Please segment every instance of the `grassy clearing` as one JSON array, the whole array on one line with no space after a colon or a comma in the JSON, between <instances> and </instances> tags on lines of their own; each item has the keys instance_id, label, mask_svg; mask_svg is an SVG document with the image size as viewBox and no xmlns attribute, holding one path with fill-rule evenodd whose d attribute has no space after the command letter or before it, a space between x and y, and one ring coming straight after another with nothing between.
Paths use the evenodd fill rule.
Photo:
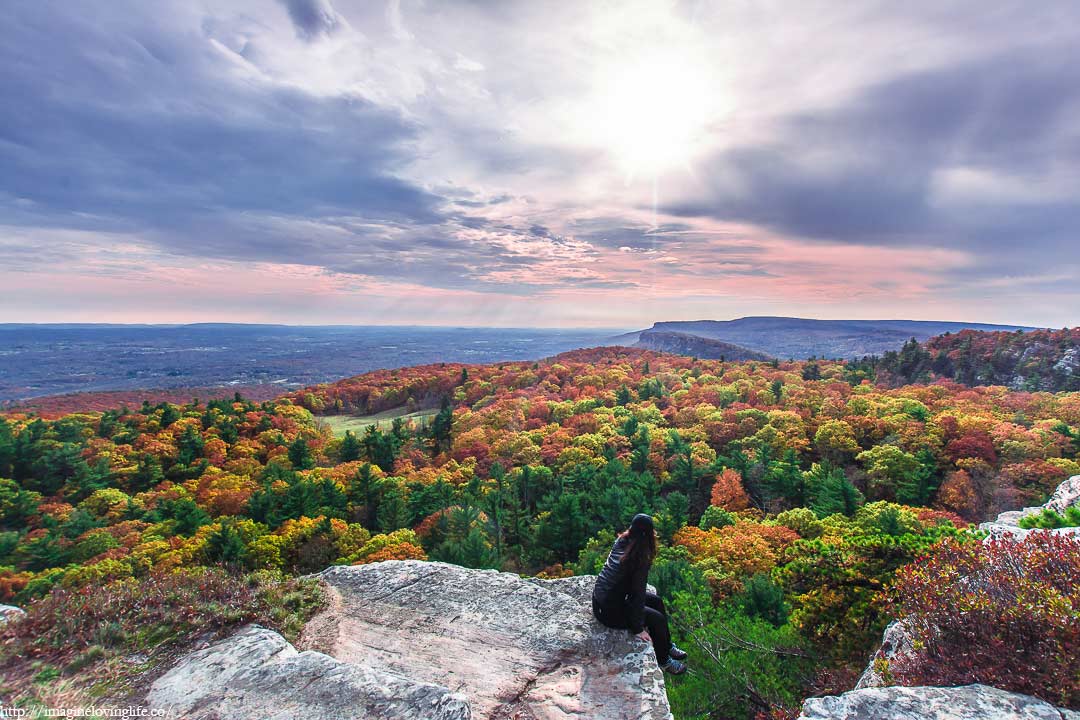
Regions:
<instances>
[{"instance_id":1,"label":"grassy clearing","mask_svg":"<svg viewBox=\"0 0 1080 720\"><path fill-rule=\"evenodd\" d=\"M377 414L364 416L332 416L318 417L319 421L324 422L330 427L335 437L343 437L346 431L350 430L360 436L369 426L376 425L380 431L389 430L394 419L401 418L407 421L411 421L420 427L425 427L432 417L438 413L437 409L422 410L409 412L404 408L397 408Z\"/></svg>"},{"instance_id":2,"label":"grassy clearing","mask_svg":"<svg viewBox=\"0 0 1080 720\"><path fill-rule=\"evenodd\" d=\"M291 579L266 571L237 576L215 568L200 568L116 581L103 586L68 589L60 587L26 607L26 615L0 628L0 698L18 708L75 707L110 701L137 701L152 681L194 644L222 637L241 624L254 623L273 628L295 643L306 621L326 602L317 580Z\"/></svg>"}]
</instances>

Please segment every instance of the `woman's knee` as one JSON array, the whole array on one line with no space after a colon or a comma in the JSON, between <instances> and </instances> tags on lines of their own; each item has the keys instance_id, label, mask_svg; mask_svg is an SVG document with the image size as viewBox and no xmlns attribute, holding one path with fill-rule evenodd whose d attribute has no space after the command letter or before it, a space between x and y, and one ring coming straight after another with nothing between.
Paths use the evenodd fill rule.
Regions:
<instances>
[{"instance_id":1,"label":"woman's knee","mask_svg":"<svg viewBox=\"0 0 1080 720\"><path fill-rule=\"evenodd\" d=\"M645 607L644 620L646 624L650 629L661 628L667 628L668 622L667 618L665 614L651 607Z\"/></svg>"},{"instance_id":2,"label":"woman's knee","mask_svg":"<svg viewBox=\"0 0 1080 720\"><path fill-rule=\"evenodd\" d=\"M657 594L651 593L646 593L645 602L646 607L654 609L666 615L666 610L662 599Z\"/></svg>"}]
</instances>

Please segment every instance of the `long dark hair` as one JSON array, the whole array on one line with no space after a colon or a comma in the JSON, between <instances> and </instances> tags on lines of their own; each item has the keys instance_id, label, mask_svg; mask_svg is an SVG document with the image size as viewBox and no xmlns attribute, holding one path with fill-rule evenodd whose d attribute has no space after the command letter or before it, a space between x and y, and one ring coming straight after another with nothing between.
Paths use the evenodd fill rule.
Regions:
<instances>
[{"instance_id":1,"label":"long dark hair","mask_svg":"<svg viewBox=\"0 0 1080 720\"><path fill-rule=\"evenodd\" d=\"M620 564L635 570L643 565L650 566L657 553L656 538L651 517L644 515L637 515L627 530L620 534L620 539L629 537L629 544L626 549Z\"/></svg>"}]
</instances>

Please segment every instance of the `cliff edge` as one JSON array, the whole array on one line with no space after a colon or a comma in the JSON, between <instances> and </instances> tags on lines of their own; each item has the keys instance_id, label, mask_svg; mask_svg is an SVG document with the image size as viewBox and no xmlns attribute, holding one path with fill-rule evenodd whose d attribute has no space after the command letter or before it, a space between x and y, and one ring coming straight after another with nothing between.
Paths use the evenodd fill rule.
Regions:
<instances>
[{"instance_id":1,"label":"cliff edge","mask_svg":"<svg viewBox=\"0 0 1080 720\"><path fill-rule=\"evenodd\" d=\"M273 720L297 717L465 720L469 718L535 720L605 719L670 720L663 679L650 646L621 630L608 630L594 621L589 605L592 576L543 581L490 570L474 570L438 562L390 561L360 566L335 566L319 574L330 590L331 606L308 624L299 652L273 631L251 625L228 638L189 654L151 686L147 704L189 719L239 720L257 717Z\"/></svg>"}]
</instances>

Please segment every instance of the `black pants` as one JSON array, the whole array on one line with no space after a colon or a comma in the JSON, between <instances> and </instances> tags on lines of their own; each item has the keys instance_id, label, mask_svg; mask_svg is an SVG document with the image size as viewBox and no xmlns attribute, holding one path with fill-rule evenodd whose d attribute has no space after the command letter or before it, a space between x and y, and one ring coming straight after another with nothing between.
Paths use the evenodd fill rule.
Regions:
<instances>
[{"instance_id":1,"label":"black pants","mask_svg":"<svg viewBox=\"0 0 1080 720\"><path fill-rule=\"evenodd\" d=\"M658 662L661 666L668 661L671 640L665 608L662 599L655 594L647 592L645 596L644 621L652 641ZM614 605L599 605L594 601L592 605L594 617L607 627L629 629L628 610L626 604Z\"/></svg>"}]
</instances>

